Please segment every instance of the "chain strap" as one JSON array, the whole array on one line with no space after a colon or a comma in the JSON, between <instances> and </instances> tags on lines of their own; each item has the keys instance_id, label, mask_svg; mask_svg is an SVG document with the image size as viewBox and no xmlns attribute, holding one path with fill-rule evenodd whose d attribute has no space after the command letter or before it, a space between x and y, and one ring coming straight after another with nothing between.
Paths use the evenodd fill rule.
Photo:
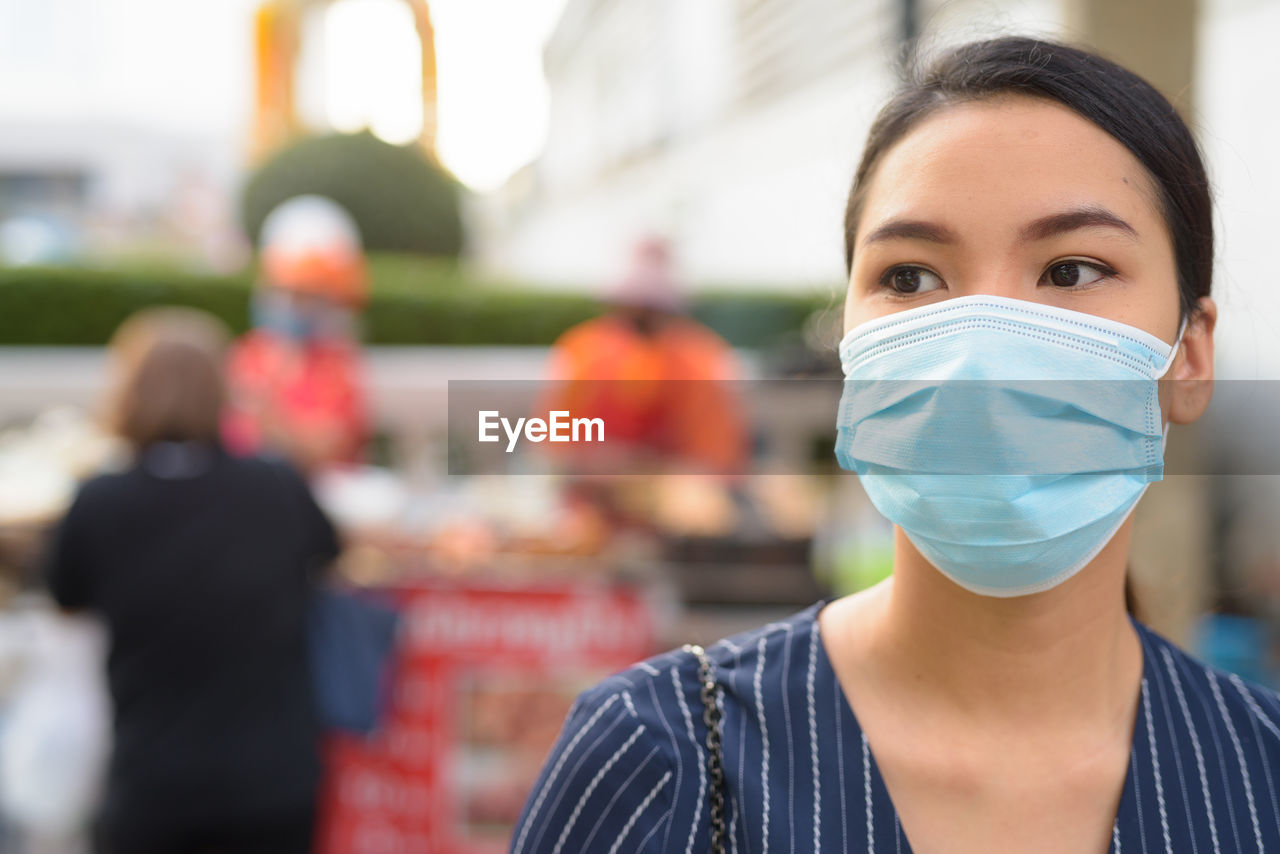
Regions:
<instances>
[{"instance_id":1,"label":"chain strap","mask_svg":"<svg viewBox=\"0 0 1280 854\"><path fill-rule=\"evenodd\" d=\"M725 854L726 849L725 794L721 724L721 713L717 700L716 680L713 663L703 648L696 645L685 645L684 651L695 655L699 661L699 678L703 708L703 720L707 728L706 743L708 754L709 789L711 832L711 854Z\"/></svg>"}]
</instances>

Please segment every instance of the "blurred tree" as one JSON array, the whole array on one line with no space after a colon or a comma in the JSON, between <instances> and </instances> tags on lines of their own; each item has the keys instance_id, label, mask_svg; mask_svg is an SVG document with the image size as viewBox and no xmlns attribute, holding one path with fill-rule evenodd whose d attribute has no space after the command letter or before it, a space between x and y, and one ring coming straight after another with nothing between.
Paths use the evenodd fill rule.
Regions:
<instances>
[{"instance_id":1,"label":"blurred tree","mask_svg":"<svg viewBox=\"0 0 1280 854\"><path fill-rule=\"evenodd\" d=\"M463 236L459 198L462 189L456 180L416 146L391 145L366 132L309 137L280 150L251 174L242 198L242 221L256 246L263 220L276 205L294 196L311 193L327 196L345 207L358 223L366 251L400 252L456 258L462 249Z\"/></svg>"}]
</instances>

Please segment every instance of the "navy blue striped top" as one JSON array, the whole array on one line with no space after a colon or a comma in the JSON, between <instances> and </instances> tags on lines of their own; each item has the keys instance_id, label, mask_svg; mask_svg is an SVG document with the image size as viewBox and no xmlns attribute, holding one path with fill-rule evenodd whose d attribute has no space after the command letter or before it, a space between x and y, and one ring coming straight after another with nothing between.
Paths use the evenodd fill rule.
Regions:
<instances>
[{"instance_id":1,"label":"navy blue striped top","mask_svg":"<svg viewBox=\"0 0 1280 854\"><path fill-rule=\"evenodd\" d=\"M717 667L722 712L730 851L751 854L778 852L902 852L911 850L876 764L820 641L817 617L821 602L791 618L715 644L708 651ZM620 852L707 852L710 835L705 737L695 655L675 650L636 665L580 695L526 805L510 844L513 854L616 854ZM1145 664L1128 773L1113 830L1111 852L1219 853L1280 850L1280 696L1198 662L1139 623Z\"/></svg>"}]
</instances>

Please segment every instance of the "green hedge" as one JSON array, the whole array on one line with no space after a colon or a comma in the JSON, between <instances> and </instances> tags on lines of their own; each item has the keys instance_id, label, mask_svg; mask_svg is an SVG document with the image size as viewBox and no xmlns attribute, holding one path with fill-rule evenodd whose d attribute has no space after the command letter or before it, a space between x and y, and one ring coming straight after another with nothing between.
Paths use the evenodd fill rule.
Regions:
<instances>
[{"instance_id":1,"label":"green hedge","mask_svg":"<svg viewBox=\"0 0 1280 854\"><path fill-rule=\"evenodd\" d=\"M461 185L416 145L399 146L386 143L365 131L353 134L335 134L302 139L274 154L249 177L242 198L242 219L256 245L263 219L280 203L300 194L317 194L331 198L345 208L357 222L367 251L405 252L438 257L457 258L463 243L463 227L460 214Z\"/></svg>"},{"instance_id":2,"label":"green hedge","mask_svg":"<svg viewBox=\"0 0 1280 854\"><path fill-rule=\"evenodd\" d=\"M373 293L363 319L364 341L377 345L546 345L570 326L600 313L598 301L578 293L538 290L506 283L479 281L455 265L392 257L377 258L373 264ZM123 320L138 309L159 304L179 304L201 308L219 317L236 333L247 329L251 278L248 274L227 276L148 270L94 270L71 268L0 269L0 345L102 345ZM737 346L764 347L795 339L811 313L831 307L831 295L718 292L698 295L692 313Z\"/></svg>"},{"instance_id":3,"label":"green hedge","mask_svg":"<svg viewBox=\"0 0 1280 854\"><path fill-rule=\"evenodd\" d=\"M120 323L137 310L157 304L178 304L202 308L219 317L236 331L246 328L248 321L248 280L235 277L177 275L152 272L98 271L56 268L22 268L0 271L0 343L8 345L98 345L106 342Z\"/></svg>"}]
</instances>

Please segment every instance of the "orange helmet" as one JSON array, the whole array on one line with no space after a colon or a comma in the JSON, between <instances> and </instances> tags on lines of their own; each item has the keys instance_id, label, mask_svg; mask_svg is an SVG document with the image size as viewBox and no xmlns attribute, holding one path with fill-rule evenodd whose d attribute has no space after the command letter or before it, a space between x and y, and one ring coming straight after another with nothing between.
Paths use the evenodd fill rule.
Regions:
<instances>
[{"instance_id":1,"label":"orange helmet","mask_svg":"<svg viewBox=\"0 0 1280 854\"><path fill-rule=\"evenodd\" d=\"M351 306L361 305L367 296L368 279L361 239L355 222L347 211L330 199L315 194L292 197L273 209L263 222L261 233L261 259L264 285L324 297Z\"/></svg>"}]
</instances>

